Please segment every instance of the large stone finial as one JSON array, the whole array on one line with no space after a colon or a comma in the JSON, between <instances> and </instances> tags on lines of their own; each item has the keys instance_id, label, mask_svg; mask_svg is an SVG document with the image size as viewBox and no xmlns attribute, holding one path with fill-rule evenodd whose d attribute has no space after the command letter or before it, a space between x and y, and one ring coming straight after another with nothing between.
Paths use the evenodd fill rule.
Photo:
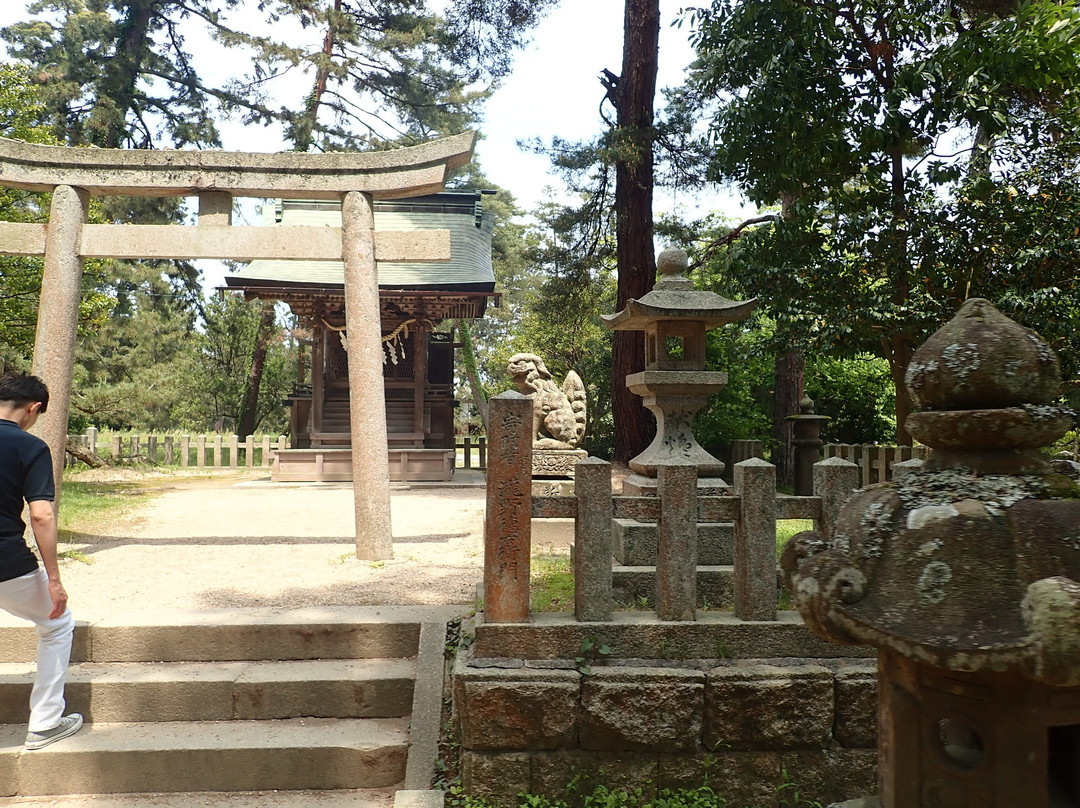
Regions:
<instances>
[{"instance_id":1,"label":"large stone finial","mask_svg":"<svg viewBox=\"0 0 1080 808\"><path fill-rule=\"evenodd\" d=\"M1071 583L1052 589L1071 599L1080 579L1080 489L1070 478L1053 473L1048 460L1036 450L1068 430L1076 414L1052 403L1060 378L1058 361L1042 337L1006 318L984 299L971 300L915 353L907 381L924 409L908 417L911 434L935 449L923 469L855 493L841 512L835 535L801 534L788 547L782 561L798 605L811 628L837 641L874 644L918 661L959 671L1021 669L1035 675L1080 686L1080 661L1046 660L1054 641L1039 618L1049 585L1033 586L1038 581L1064 575ZM1060 635L1068 648L1079 625Z\"/></svg>"},{"instance_id":2,"label":"large stone finial","mask_svg":"<svg viewBox=\"0 0 1080 808\"><path fill-rule=\"evenodd\" d=\"M1058 359L1041 336L1004 316L986 300L977 298L966 301L955 316L916 351L906 374L906 382L914 404L921 410L910 415L905 426L915 439L937 450L929 466L964 465L985 473L1047 473L1049 461L1033 450L1052 442L1070 429L1073 417L1070 411L1052 404L1062 384Z\"/></svg>"}]
</instances>

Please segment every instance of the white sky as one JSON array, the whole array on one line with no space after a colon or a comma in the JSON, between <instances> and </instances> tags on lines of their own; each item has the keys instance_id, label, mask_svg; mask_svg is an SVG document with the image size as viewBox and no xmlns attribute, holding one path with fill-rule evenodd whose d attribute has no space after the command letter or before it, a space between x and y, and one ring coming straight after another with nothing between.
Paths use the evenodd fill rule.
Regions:
<instances>
[{"instance_id":1,"label":"white sky","mask_svg":"<svg viewBox=\"0 0 1080 808\"><path fill-rule=\"evenodd\" d=\"M518 149L518 140L559 137L572 140L588 138L600 131L602 123L597 113L604 91L596 77L605 67L618 75L621 65L623 0L564 0L535 30L532 44L515 58L513 71L487 103L485 117L480 127L483 137L476 150L482 167L489 179L512 192L523 209L531 209L547 197L549 187L557 197L562 184L551 172L546 158ZM673 28L671 23L686 0L659 0L662 14L658 87L677 85L692 56L685 29ZM280 127L243 126L226 122L221 128L225 149L275 152L283 147ZM699 200L686 195L677 198L658 190L656 201L656 213L668 213L680 208L693 211L713 208L737 218L743 214L742 204L725 193L715 193ZM188 33L188 44L197 68L210 82L229 71L238 72L244 69L242 53L233 51L222 60L220 47L214 46L216 75L199 61L200 35ZM25 19L28 0L0 0L0 27ZM298 73L291 78L288 92L309 93L312 78ZM208 286L220 285L221 272L209 262L201 262ZM240 218L253 219L256 209L253 204L242 209ZM260 21L255 17L247 30L255 30ZM297 29L297 35L315 36Z\"/></svg>"}]
</instances>

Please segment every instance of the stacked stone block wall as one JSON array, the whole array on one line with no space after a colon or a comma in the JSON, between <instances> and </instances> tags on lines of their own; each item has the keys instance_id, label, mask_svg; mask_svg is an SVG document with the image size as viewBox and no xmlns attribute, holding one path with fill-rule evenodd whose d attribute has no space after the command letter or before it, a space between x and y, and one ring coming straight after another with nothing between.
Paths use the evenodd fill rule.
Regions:
<instances>
[{"instance_id":1,"label":"stacked stone block wall","mask_svg":"<svg viewBox=\"0 0 1080 808\"><path fill-rule=\"evenodd\" d=\"M461 740L463 784L467 792L504 805L514 804L516 795L523 791L573 799L588 794L597 783L620 788L642 788L647 795L663 788L695 787L706 782L734 808L782 808L801 800L826 804L874 791L876 782L876 669L870 660L774 660L694 661L657 668L624 660L582 674L571 660L481 660L476 668L465 653L457 660L454 678L454 705Z\"/></svg>"}]
</instances>

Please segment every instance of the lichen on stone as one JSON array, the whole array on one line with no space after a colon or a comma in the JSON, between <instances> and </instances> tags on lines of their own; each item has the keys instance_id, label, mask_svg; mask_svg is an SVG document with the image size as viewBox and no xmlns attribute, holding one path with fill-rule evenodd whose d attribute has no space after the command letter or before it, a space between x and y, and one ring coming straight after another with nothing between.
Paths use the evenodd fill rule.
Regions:
<instances>
[{"instance_id":1,"label":"lichen on stone","mask_svg":"<svg viewBox=\"0 0 1080 808\"><path fill-rule=\"evenodd\" d=\"M961 388L966 385L968 376L979 368L981 363L977 344L968 342L962 345L958 343L952 343L945 348L942 353L942 359L946 366L955 375L957 387Z\"/></svg>"},{"instance_id":2,"label":"lichen on stone","mask_svg":"<svg viewBox=\"0 0 1080 808\"><path fill-rule=\"evenodd\" d=\"M999 516L1007 509L1018 502L1027 499L1051 499L1051 493L1043 477L1034 475L976 475L968 468L961 466L940 469L920 469L909 472L897 486L897 494L904 505L911 511L937 505L951 505L965 499L971 499L982 503L992 516Z\"/></svg>"},{"instance_id":3,"label":"lichen on stone","mask_svg":"<svg viewBox=\"0 0 1080 808\"><path fill-rule=\"evenodd\" d=\"M916 584L916 591L919 601L925 606L937 605L946 597L945 586L952 578L952 570L946 563L939 561L932 561L926 565Z\"/></svg>"},{"instance_id":4,"label":"lichen on stone","mask_svg":"<svg viewBox=\"0 0 1080 808\"><path fill-rule=\"evenodd\" d=\"M943 547L944 543L942 539L938 538L927 542L920 546L916 553L917 556L923 557L931 555L935 552Z\"/></svg>"},{"instance_id":5,"label":"lichen on stone","mask_svg":"<svg viewBox=\"0 0 1080 808\"><path fill-rule=\"evenodd\" d=\"M1027 335L1028 339L1035 345L1037 352L1039 361L1044 364L1052 363L1054 360L1054 355L1052 350L1049 345L1036 334L1030 331Z\"/></svg>"}]
</instances>

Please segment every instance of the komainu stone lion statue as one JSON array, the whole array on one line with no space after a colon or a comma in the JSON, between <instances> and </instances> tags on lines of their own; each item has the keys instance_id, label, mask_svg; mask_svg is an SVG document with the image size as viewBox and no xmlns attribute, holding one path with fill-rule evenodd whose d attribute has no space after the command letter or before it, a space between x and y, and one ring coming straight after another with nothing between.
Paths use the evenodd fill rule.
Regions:
<instances>
[{"instance_id":1,"label":"komainu stone lion statue","mask_svg":"<svg viewBox=\"0 0 1080 808\"><path fill-rule=\"evenodd\" d=\"M572 370L568 372L561 388L557 386L543 360L535 354L519 353L510 358L507 371L514 380L520 392L533 398L533 421L534 447L545 449L576 449L581 442L586 428L586 395L583 383L578 374Z\"/></svg>"}]
</instances>

